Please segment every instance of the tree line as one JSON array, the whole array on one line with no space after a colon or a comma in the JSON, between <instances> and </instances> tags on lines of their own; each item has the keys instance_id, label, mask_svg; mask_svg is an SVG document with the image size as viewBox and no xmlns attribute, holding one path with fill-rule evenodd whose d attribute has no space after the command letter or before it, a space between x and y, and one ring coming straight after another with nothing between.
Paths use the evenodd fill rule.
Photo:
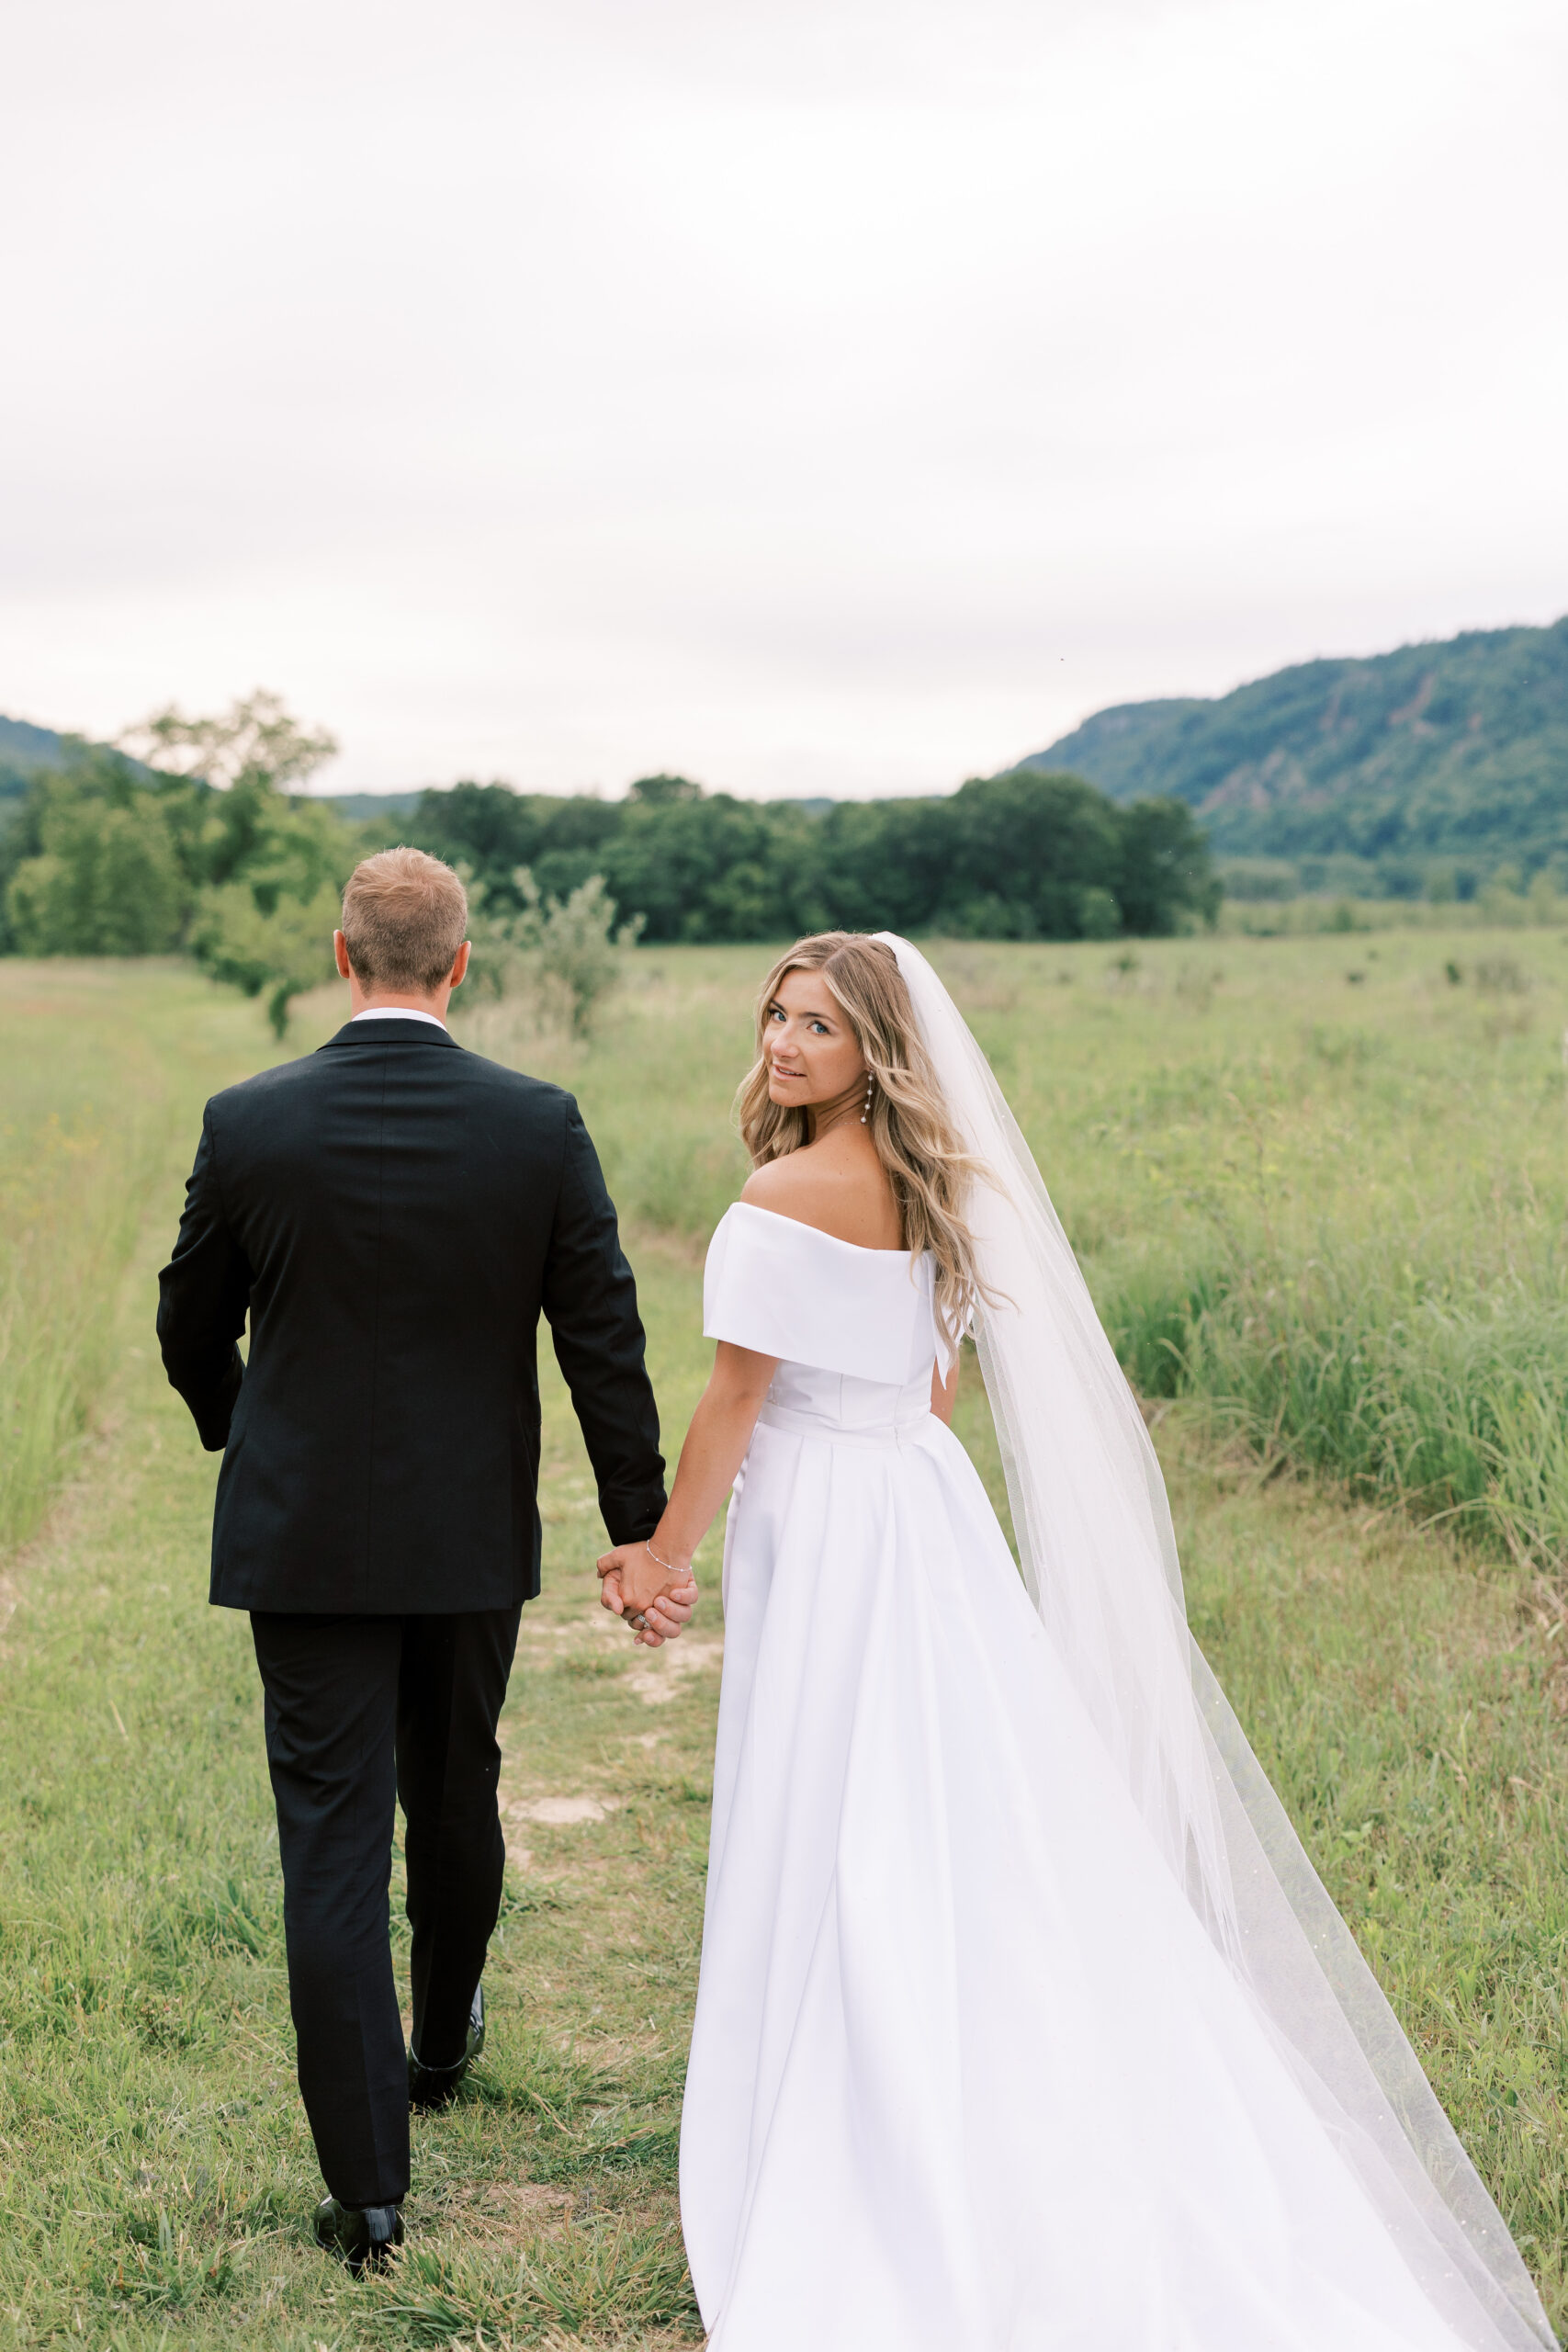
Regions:
<instances>
[{"instance_id":1,"label":"tree line","mask_svg":"<svg viewBox=\"0 0 1568 2352\"><path fill-rule=\"evenodd\" d=\"M480 957L487 939L516 944L524 928L573 899L581 929L591 880L595 921L657 943L771 941L832 927L989 938L1064 940L1172 933L1213 919L1220 895L1204 836L1187 808L1170 797L1122 806L1077 777L1023 770L969 782L951 797L833 803L750 802L669 775L642 778L623 799L519 794L503 784L467 782L423 793L412 815L353 825L299 788L337 748L329 735L299 727L276 696L258 693L216 719L161 711L112 749L78 744L62 765L35 772L0 837L0 951L34 955L191 953L218 977L266 998L280 1031L292 996L331 976L329 946L341 886L359 855L402 838L449 860L470 881Z\"/></svg>"},{"instance_id":2,"label":"tree line","mask_svg":"<svg viewBox=\"0 0 1568 2352\"><path fill-rule=\"evenodd\" d=\"M494 905L521 905L523 871L546 896L563 899L592 876L601 876L622 921L640 920L644 940L660 943L752 942L840 927L981 938L1063 940L1168 933L1213 920L1220 896L1204 836L1189 809L1171 798L1121 807L1079 778L1020 770L967 784L948 797L819 803L746 801L668 775L640 780L621 801L518 794L503 785L466 782L424 795L406 831L409 840L471 873Z\"/></svg>"}]
</instances>

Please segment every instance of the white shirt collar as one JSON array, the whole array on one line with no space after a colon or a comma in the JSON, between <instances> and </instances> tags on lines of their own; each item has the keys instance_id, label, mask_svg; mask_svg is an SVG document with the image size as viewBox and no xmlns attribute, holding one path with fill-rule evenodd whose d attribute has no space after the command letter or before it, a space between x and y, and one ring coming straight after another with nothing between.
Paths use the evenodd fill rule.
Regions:
<instances>
[{"instance_id":1,"label":"white shirt collar","mask_svg":"<svg viewBox=\"0 0 1568 2352\"><path fill-rule=\"evenodd\" d=\"M446 1031L446 1024L436 1017L425 1012L413 1008L388 1006L373 1006L365 1009L351 1017L350 1026L364 1021L392 1018L423 1022Z\"/></svg>"}]
</instances>

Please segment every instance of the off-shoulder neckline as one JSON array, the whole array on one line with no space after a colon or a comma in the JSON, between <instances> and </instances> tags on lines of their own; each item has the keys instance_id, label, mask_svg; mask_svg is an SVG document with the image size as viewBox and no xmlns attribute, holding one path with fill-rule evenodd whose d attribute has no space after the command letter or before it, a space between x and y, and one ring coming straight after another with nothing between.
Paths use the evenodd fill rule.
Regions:
<instances>
[{"instance_id":1,"label":"off-shoulder neckline","mask_svg":"<svg viewBox=\"0 0 1568 2352\"><path fill-rule=\"evenodd\" d=\"M915 1254L907 1250L886 1250L849 1242L803 1220L788 1216L782 1213L763 1208L756 1204L737 1200L726 1213L727 1217L739 1209L767 1217L776 1222L784 1223L809 1233L839 1249L847 1250L862 1256L876 1256L908 1261Z\"/></svg>"}]
</instances>

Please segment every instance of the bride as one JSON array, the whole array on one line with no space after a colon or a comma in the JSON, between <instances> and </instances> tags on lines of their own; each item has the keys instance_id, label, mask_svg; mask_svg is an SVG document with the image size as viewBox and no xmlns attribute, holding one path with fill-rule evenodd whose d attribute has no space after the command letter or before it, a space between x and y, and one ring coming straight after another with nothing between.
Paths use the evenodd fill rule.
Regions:
<instances>
[{"instance_id":1,"label":"bride","mask_svg":"<svg viewBox=\"0 0 1568 2352\"><path fill-rule=\"evenodd\" d=\"M682 2221L696 2293L715 2352L1519 2352L1555 2342L1520 2257L1188 1634L1164 1486L1142 1423L1026 1146L978 1048L926 958L898 937L833 933L800 942L768 976L740 1123L756 1170L709 1248L704 1319L717 1356L655 1537L602 1560L606 1604L652 1624L732 1484L723 1572L727 1633L705 1942L681 2141ZM1022 1577L951 1421L962 1333L972 1329L1002 1444Z\"/></svg>"}]
</instances>

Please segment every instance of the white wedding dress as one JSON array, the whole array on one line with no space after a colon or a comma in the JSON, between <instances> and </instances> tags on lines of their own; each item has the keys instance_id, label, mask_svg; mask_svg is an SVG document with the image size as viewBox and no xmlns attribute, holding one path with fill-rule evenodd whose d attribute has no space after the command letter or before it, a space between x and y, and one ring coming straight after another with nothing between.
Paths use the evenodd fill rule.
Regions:
<instances>
[{"instance_id":1,"label":"white wedding dress","mask_svg":"<svg viewBox=\"0 0 1568 2352\"><path fill-rule=\"evenodd\" d=\"M752 1205L736 1204L713 1237L704 1293L706 1333L781 1360L730 1507L724 1565L726 1641L704 1951L682 2130L682 2209L692 2274L714 2352L1492 2352L1554 2343L1508 2235L1435 2105L1381 1996L1351 2032L1341 2011L1366 1991L1325 1988L1334 1934L1317 1923L1312 1887L1291 1896L1311 1925L1304 1964L1265 1908L1279 1885L1238 1804L1221 1822L1226 1868L1247 1879L1228 1928L1191 1861L1183 1879L1060 1640L1029 1594L968 1455L929 1407L938 1334L930 1260L857 1248ZM1300 2024L1327 2009L1311 2050Z\"/></svg>"}]
</instances>

